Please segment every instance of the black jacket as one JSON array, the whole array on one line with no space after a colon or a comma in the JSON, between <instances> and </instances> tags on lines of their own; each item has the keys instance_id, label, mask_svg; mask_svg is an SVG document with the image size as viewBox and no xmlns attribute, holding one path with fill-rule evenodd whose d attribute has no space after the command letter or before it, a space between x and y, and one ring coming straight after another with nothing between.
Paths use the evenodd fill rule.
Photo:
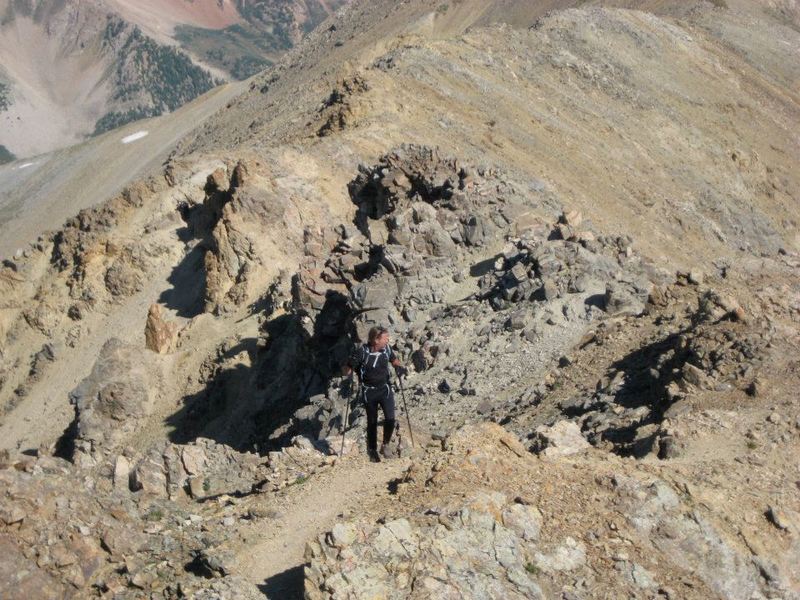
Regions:
<instances>
[{"instance_id":1,"label":"black jacket","mask_svg":"<svg viewBox=\"0 0 800 600\"><path fill-rule=\"evenodd\" d=\"M375 387L384 385L389 383L390 375L390 366L395 357L394 352L388 344L382 351L376 352L372 352L367 344L363 344L354 350L350 357L348 364L357 374L362 384L369 387Z\"/></svg>"}]
</instances>

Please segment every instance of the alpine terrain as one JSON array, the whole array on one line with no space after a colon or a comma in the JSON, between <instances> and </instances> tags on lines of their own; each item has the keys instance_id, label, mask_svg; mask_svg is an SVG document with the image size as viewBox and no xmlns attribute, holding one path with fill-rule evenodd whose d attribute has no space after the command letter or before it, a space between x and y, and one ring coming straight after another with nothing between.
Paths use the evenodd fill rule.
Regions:
<instances>
[{"instance_id":1,"label":"alpine terrain","mask_svg":"<svg viewBox=\"0 0 800 600\"><path fill-rule=\"evenodd\" d=\"M250 80L218 87L174 112L101 135L44 158L0 167L0 556L2 598L216 599L593 598L800 600L800 5L794 0L639 1L521 0L355 0L349 3L290 3L319 25ZM380 458L367 452L367 416L358 379L341 375L352 350L382 324L408 377L392 377L399 426ZM136 34L155 40L160 27L215 70L232 68L203 50L227 27L248 41L257 6L196 1L196 11L171 1ZM31 13L31 3L12 1L16 27L31 27L83 3L55 2L50 12ZM133 24L146 3L109 2ZM156 66L140 72L164 86Z\"/></svg>"},{"instance_id":2,"label":"alpine terrain","mask_svg":"<svg viewBox=\"0 0 800 600\"><path fill-rule=\"evenodd\" d=\"M133 121L172 111L222 82L245 79L271 64L346 1L341 0L0 0L0 165L16 157L26 158L73 144Z\"/></svg>"}]
</instances>

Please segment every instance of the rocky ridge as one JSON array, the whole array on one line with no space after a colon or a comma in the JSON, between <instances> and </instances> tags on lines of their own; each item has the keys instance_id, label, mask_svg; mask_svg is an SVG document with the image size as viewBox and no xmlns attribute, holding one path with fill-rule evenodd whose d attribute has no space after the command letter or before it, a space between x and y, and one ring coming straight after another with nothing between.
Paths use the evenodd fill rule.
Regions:
<instances>
[{"instance_id":1,"label":"rocky ridge","mask_svg":"<svg viewBox=\"0 0 800 600\"><path fill-rule=\"evenodd\" d=\"M599 234L573 210L551 219L515 211L515 185L502 173L472 167L421 146L406 146L361 169L349 186L354 224L304 231L297 241L299 271L292 277L279 269L265 297L261 339L246 353L256 373L239 384L270 389L266 402L317 388L282 424L257 437L242 437L244 423L263 413L275 416L274 404L249 405L244 412L214 405L231 392L222 365L238 354L235 345L223 344L199 376L218 382L190 406L184 442L136 444L157 404L151 383L192 338L192 322L180 327L151 306L140 344L159 339L161 349L141 356L138 345L111 339L90 374L71 394L76 419L53 451L73 462L51 457L45 445L37 458L7 459L8 492L3 503L10 553L24 561L21 540L40 540L26 552L40 565L18 589L81 594L89 588L113 597L250 594L230 556L253 541L230 526L263 518L265 501L361 458L339 457L343 409L354 390L333 375L344 351L372 322L391 322L406 342L397 349L416 371L408 383L418 442L406 474L394 483L397 499L381 505L383 510L422 516L340 524L307 549L306 594L309 598L384 592L402 597L481 590L490 597L545 597L557 588L595 596L624 584L633 595L750 597L767 589L791 598L795 575L787 561L774 561L768 533L777 526L792 545L795 508L765 506L760 526L745 511L727 516L750 530L745 547L734 544L703 515L686 518L680 493L706 498L695 482L709 466L701 460L675 484L671 463L692 454L700 432L731 426L729 412L717 413L703 394L759 399L775 359L771 348L795 341L774 336L796 318L799 307L771 284L797 265L795 256L758 264L766 281L756 303L744 306L715 288L749 275L746 265L722 265L720 274L680 273L670 277L635 255L628 239ZM240 161L208 175L201 200L179 206L188 242L203 249L207 276L196 289L192 310L221 315L239 310L249 296L255 231L243 226L259 164ZM136 193L128 192L101 210L86 212L52 242L51 265L65 276L72 297L96 300L69 310L73 319L141 292L148 263L115 251L99 270L92 248L108 248L107 236L136 209ZM660 551L671 557L669 571L620 550L598 580L589 548L607 548L609 534L590 528L544 536L543 500L529 499L522 486L553 467L590 469L608 497L593 500L600 511L614 505L631 528L624 539L643 556ZM797 443L790 402L766 415L770 430L742 430L741 467L733 480L744 477L765 435L792 449ZM53 476L84 481L72 498L55 502L67 520L88 513L74 528L82 536L54 532L47 508L30 500L58 483ZM138 563L103 541L112 500L132 510L128 536L141 554ZM209 416L238 437L238 449L196 436L209 428ZM354 406L345 447L350 456L363 441L363 413ZM288 358L293 379L258 380L268 364ZM514 370L551 369L537 385L520 385ZM477 262L473 252L493 257L481 270L465 274L461 265ZM404 425L395 451L400 458L413 455ZM146 194L172 189L176 171L169 169L165 184L153 182ZM512 368L500 372L477 358L494 354ZM604 462L627 467L604 480L596 471ZM585 484L550 481L565 498ZM487 419L502 422L519 436L495 426L458 426ZM33 364L53 362L53 348L44 348ZM487 188L503 195L496 205L483 202ZM630 465L606 451L648 459ZM528 343L539 350L532 358L518 348ZM628 344L637 354L615 363ZM607 517L593 514L581 522L602 523ZM66 547L52 562L50 547ZM263 455L241 451L255 443ZM651 479L654 469L673 483ZM676 554L673 539L688 539ZM570 506L583 506L580 493ZM486 492L474 495L477 481Z\"/></svg>"},{"instance_id":2,"label":"rocky ridge","mask_svg":"<svg viewBox=\"0 0 800 600\"><path fill-rule=\"evenodd\" d=\"M82 213L2 265L0 393L4 403L3 541L17 568L2 575L29 596L182 597L252 597L256 584L269 597L308 597L363 596L381 587L404 597L482 589L487 596L605 597L623 588L631 597L797 597L797 490L798 408L792 392L797 383L798 260L789 209L795 183L779 156L733 109L734 128L705 126L710 115L690 112L696 71L674 73L681 109L658 134L693 123L696 144L719 155L684 176L645 185L637 161L607 160L608 178L593 172L592 203L579 182L554 166L587 127L599 141L573 153L576 174L614 136L575 121L583 103L536 114L567 141L535 153L535 165L509 149L523 143L526 128L470 123L473 110L432 117L400 90L423 94L433 80L457 103L474 96L537 99L524 78L545 82L578 103L590 96L620 128L630 107L658 112L675 98L644 85L626 50L632 48L669 49L665 39L718 51L709 18L735 24L742 13L701 6L675 17L603 8L555 12L532 28L478 27L458 39L426 40L419 30L336 83L302 64L370 11L348 11L355 22L311 37L307 44L204 128L205 141L188 140L153 177ZM343 421L355 389L337 370L349 347L375 322L390 323L402 360L413 367L405 388L416 445L411 447L405 413L392 460L373 467L362 456L364 414L356 406ZM674 155L654 152L643 131L622 128L619 133L665 171L678 174ZM774 123L794 115L788 95L764 99L789 108L762 123L776 149L792 147ZM723 72L755 74L740 56L715 55ZM385 116L411 115L422 124L393 130ZM727 154L725 135L760 152ZM116 552L104 529L135 542ZM232 143L245 129L258 138L247 148ZM609 33L614 43L600 47L590 25ZM212 140L225 150L186 156ZM297 72L308 77L307 95L296 92ZM500 63L512 55L532 58L530 63ZM114 517L116 502L126 506L128 517ZM636 196L647 186L665 197ZM251 102L264 114L249 118ZM664 68L653 52L650 67Z\"/></svg>"},{"instance_id":3,"label":"rocky ridge","mask_svg":"<svg viewBox=\"0 0 800 600\"><path fill-rule=\"evenodd\" d=\"M284 0L253 3L222 3L206 0L185 7L183 2L159 0L133 5L113 0L91 3L38 0L31 2L0 1L0 45L5 61L0 73L0 117L4 124L0 141L15 157L28 158L73 144L131 122L171 112L226 81L244 80L275 62L343 4L340 0L324 2L293 2Z\"/></svg>"},{"instance_id":4,"label":"rocky ridge","mask_svg":"<svg viewBox=\"0 0 800 600\"><path fill-rule=\"evenodd\" d=\"M797 597L791 567L764 563L763 556L750 556L751 537L743 543L734 523L722 521L698 500L694 488L682 488L655 464L645 468L604 454L601 461L592 449L565 457L536 459L512 436L497 426L483 425L463 428L444 441L445 454L412 464L400 484L398 493L403 517L392 511L376 523L344 523L309 543L307 551L306 598L381 596L391 598L473 595L488 597L602 597L621 593L638 598L708 598ZM762 544L771 535L766 516L761 525Z\"/></svg>"}]
</instances>

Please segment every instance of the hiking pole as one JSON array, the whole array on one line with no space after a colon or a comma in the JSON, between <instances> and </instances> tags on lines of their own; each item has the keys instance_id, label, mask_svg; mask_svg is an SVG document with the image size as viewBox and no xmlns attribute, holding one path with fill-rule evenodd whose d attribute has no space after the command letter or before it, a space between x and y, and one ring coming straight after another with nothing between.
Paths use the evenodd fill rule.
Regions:
<instances>
[{"instance_id":1,"label":"hiking pole","mask_svg":"<svg viewBox=\"0 0 800 600\"><path fill-rule=\"evenodd\" d=\"M402 380L402 376L398 375L398 379L399 385L401 391L401 395L403 402L404 409L406 413L409 430L410 437L412 448L414 447L413 429L412 429L409 410L408 409Z\"/></svg>"},{"instance_id":2,"label":"hiking pole","mask_svg":"<svg viewBox=\"0 0 800 600\"><path fill-rule=\"evenodd\" d=\"M345 442L345 437L347 425L349 414L350 402L350 398L346 398L346 407L344 420L342 423L342 439L340 452L339 456L343 458L343 454ZM352 382L353 380L352 373L350 378L351 384L351 391L352 389Z\"/></svg>"}]
</instances>

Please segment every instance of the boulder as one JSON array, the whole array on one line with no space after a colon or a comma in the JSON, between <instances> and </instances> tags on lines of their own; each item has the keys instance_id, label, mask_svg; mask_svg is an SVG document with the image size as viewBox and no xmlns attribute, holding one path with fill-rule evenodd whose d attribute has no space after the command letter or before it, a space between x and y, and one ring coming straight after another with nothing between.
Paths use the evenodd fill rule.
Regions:
<instances>
[{"instance_id":1,"label":"boulder","mask_svg":"<svg viewBox=\"0 0 800 600\"><path fill-rule=\"evenodd\" d=\"M486 236L486 231L487 227L485 222L481 217L474 215L470 215L465 221L463 228L463 238L468 245L473 246L478 246L482 245Z\"/></svg>"},{"instance_id":2,"label":"boulder","mask_svg":"<svg viewBox=\"0 0 800 600\"><path fill-rule=\"evenodd\" d=\"M616 282L610 282L606 287L604 302L606 312L611 315L626 314L637 316L641 315L645 309L645 301L627 286Z\"/></svg>"},{"instance_id":3,"label":"boulder","mask_svg":"<svg viewBox=\"0 0 800 600\"><path fill-rule=\"evenodd\" d=\"M543 571L551 573L565 571L573 571L583 566L586 562L586 553L585 546L581 543L573 539L568 537L563 544L557 547L552 553L546 554L538 552L535 555L535 562L537 567Z\"/></svg>"},{"instance_id":4,"label":"boulder","mask_svg":"<svg viewBox=\"0 0 800 600\"><path fill-rule=\"evenodd\" d=\"M112 296L119 297L128 297L140 291L144 284L144 274L145 266L142 250L135 243L120 250L105 274L105 287Z\"/></svg>"},{"instance_id":5,"label":"boulder","mask_svg":"<svg viewBox=\"0 0 800 600\"><path fill-rule=\"evenodd\" d=\"M103 347L91 372L70 394L70 399L75 408L77 429L76 448L89 448L96 452L102 449L112 450L121 448L127 436L139 427L143 419L151 413L155 393L159 388L160 371L138 347L112 337Z\"/></svg>"},{"instance_id":6,"label":"boulder","mask_svg":"<svg viewBox=\"0 0 800 600\"><path fill-rule=\"evenodd\" d=\"M197 499L203 499L207 494L205 487L206 487L205 478L201 476L193 476L188 478L187 483L189 492L192 498Z\"/></svg>"},{"instance_id":7,"label":"boulder","mask_svg":"<svg viewBox=\"0 0 800 600\"><path fill-rule=\"evenodd\" d=\"M534 433L533 451L545 457L554 458L575 454L586 450L591 447L589 443L583 436L578 425L571 421L561 420L551 427L543 426L538 427Z\"/></svg>"},{"instance_id":8,"label":"boulder","mask_svg":"<svg viewBox=\"0 0 800 600\"><path fill-rule=\"evenodd\" d=\"M699 389L710 389L714 387L712 379L701 369L689 363L685 363L682 370L682 375L683 381Z\"/></svg>"},{"instance_id":9,"label":"boulder","mask_svg":"<svg viewBox=\"0 0 800 600\"><path fill-rule=\"evenodd\" d=\"M312 600L334 597L398 599L412 597L438 598L463 597L465 589L472 598L536 599L544 597L529 563L527 544L538 539L541 516L531 507L510 503L500 494L479 493L460 505L450 507L437 516L412 520L404 518L390 520L382 524L366 523L343 523L309 543L306 549L305 597Z\"/></svg>"},{"instance_id":10,"label":"boulder","mask_svg":"<svg viewBox=\"0 0 800 600\"><path fill-rule=\"evenodd\" d=\"M113 482L115 489L126 490L130 489L131 467L130 461L124 455L118 455L115 461L113 475Z\"/></svg>"},{"instance_id":11,"label":"boulder","mask_svg":"<svg viewBox=\"0 0 800 600\"><path fill-rule=\"evenodd\" d=\"M140 491L146 494L161 497L166 497L168 492L167 487L167 478L163 463L162 461L151 458L145 458L138 463L133 472L131 480L131 489L134 491Z\"/></svg>"},{"instance_id":12,"label":"boulder","mask_svg":"<svg viewBox=\"0 0 800 600\"><path fill-rule=\"evenodd\" d=\"M193 476L199 475L203 473L207 465L207 457L204 449L198 446L190 445L182 447L181 454L181 458L184 469L188 475Z\"/></svg>"}]
</instances>

